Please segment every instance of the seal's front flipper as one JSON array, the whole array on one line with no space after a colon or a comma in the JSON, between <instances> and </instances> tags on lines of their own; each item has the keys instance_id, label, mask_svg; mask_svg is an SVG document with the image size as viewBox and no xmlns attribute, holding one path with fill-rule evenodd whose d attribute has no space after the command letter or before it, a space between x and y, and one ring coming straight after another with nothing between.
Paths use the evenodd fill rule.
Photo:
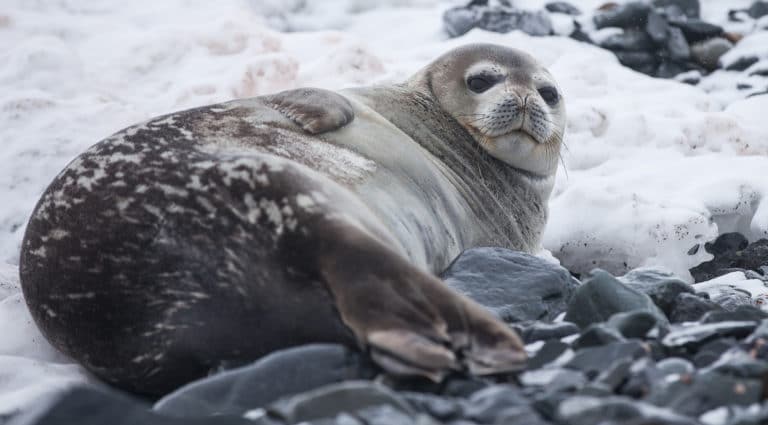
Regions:
<instances>
[{"instance_id":1,"label":"seal's front flipper","mask_svg":"<svg viewBox=\"0 0 768 425\"><path fill-rule=\"evenodd\" d=\"M297 124L310 134L319 134L336 130L350 123L354 118L354 112L351 104L346 98L332 91L314 88L302 88L280 92L273 95L265 96L266 103Z\"/></svg>"}]
</instances>

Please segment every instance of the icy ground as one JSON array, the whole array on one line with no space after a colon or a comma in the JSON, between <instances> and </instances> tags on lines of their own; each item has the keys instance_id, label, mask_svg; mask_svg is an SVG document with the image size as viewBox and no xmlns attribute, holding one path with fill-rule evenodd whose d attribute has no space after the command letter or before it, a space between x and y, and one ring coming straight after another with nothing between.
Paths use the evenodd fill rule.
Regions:
<instances>
[{"instance_id":1,"label":"icy ground","mask_svg":"<svg viewBox=\"0 0 768 425\"><path fill-rule=\"evenodd\" d=\"M0 13L0 269L0 416L31 402L39 394L88 377L51 348L34 327L19 292L17 275L18 249L28 215L45 186L65 164L91 144L132 123L175 110L303 86L333 88L400 81L444 51L468 42L491 42L527 50L549 67L563 90L569 115L563 161L551 203L551 216L543 245L572 270L583 271L598 266L617 274L638 266L663 266L690 280L687 269L710 257L703 249L691 249L723 232L739 230L752 240L768 236L768 95L743 99L728 75L715 73L702 82L703 89L667 80L654 79L621 67L612 53L562 37L533 38L517 32L503 35L476 30L451 41L441 31L441 12L452 4L433 0L346 0L318 1L303 9L301 0L199 1L171 0L153 1L1 0ZM723 24L727 8L742 6L750 2L713 0L703 2L704 19ZM540 0L519 0L517 6L541 7ZM602 2L591 0L577 3L586 11ZM744 45L752 49L762 44L758 40Z\"/></svg>"}]
</instances>

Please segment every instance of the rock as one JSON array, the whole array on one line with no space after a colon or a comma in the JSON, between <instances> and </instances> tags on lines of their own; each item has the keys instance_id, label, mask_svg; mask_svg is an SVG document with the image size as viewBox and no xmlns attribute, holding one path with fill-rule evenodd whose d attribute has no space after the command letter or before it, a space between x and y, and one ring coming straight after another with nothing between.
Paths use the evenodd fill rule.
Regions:
<instances>
[{"instance_id":1,"label":"rock","mask_svg":"<svg viewBox=\"0 0 768 425\"><path fill-rule=\"evenodd\" d=\"M490 382L482 378L476 376L466 375L450 376L443 382L440 394L444 396L465 398L491 385Z\"/></svg>"},{"instance_id":2,"label":"rock","mask_svg":"<svg viewBox=\"0 0 768 425\"><path fill-rule=\"evenodd\" d=\"M593 42L592 38L587 33L583 31L581 26L578 22L574 21L574 25L575 29L569 36L571 38L575 39L575 40L592 44Z\"/></svg>"},{"instance_id":3,"label":"rock","mask_svg":"<svg viewBox=\"0 0 768 425\"><path fill-rule=\"evenodd\" d=\"M713 372L738 378L755 378L759 379L768 375L768 362L756 359L748 353L739 348L733 348L726 351L712 364L707 367L706 371Z\"/></svg>"},{"instance_id":4,"label":"rock","mask_svg":"<svg viewBox=\"0 0 768 425\"><path fill-rule=\"evenodd\" d=\"M444 397L428 393L414 392L401 392L400 394L404 399L408 401L415 410L425 413L438 420L445 422L462 417L464 408L461 401L451 397Z\"/></svg>"},{"instance_id":5,"label":"rock","mask_svg":"<svg viewBox=\"0 0 768 425\"><path fill-rule=\"evenodd\" d=\"M712 38L721 36L724 31L722 27L702 21L698 19L690 19L684 20L674 19L670 19L669 23L673 26L681 29L688 43L694 43Z\"/></svg>"},{"instance_id":6,"label":"rock","mask_svg":"<svg viewBox=\"0 0 768 425\"><path fill-rule=\"evenodd\" d=\"M713 339L731 336L734 337L743 337L750 334L757 326L756 322L746 321L730 321L707 324L699 324L690 326L673 328L662 340L663 345L670 348L686 348L690 350L695 350Z\"/></svg>"},{"instance_id":7,"label":"rock","mask_svg":"<svg viewBox=\"0 0 768 425\"><path fill-rule=\"evenodd\" d=\"M657 368L655 363L649 358L642 358L632 362L629 372L629 376L621 386L618 390L618 394L626 395L635 398L645 398L652 390L664 377L664 373Z\"/></svg>"},{"instance_id":8,"label":"rock","mask_svg":"<svg viewBox=\"0 0 768 425\"><path fill-rule=\"evenodd\" d=\"M660 361L656 365L657 369L664 375L689 375L695 372L695 368L692 363L685 359L677 357L669 357Z\"/></svg>"},{"instance_id":9,"label":"rock","mask_svg":"<svg viewBox=\"0 0 768 425\"><path fill-rule=\"evenodd\" d=\"M758 69L753 71L748 74L750 76L757 76L768 77L768 68L764 69Z\"/></svg>"},{"instance_id":10,"label":"rock","mask_svg":"<svg viewBox=\"0 0 768 425\"><path fill-rule=\"evenodd\" d=\"M751 305L741 305L736 307L733 311L721 310L712 311L705 314L701 319L701 323L714 323L726 321L744 321L749 320L759 322L768 317L768 313L763 311L758 308Z\"/></svg>"},{"instance_id":11,"label":"rock","mask_svg":"<svg viewBox=\"0 0 768 425\"><path fill-rule=\"evenodd\" d=\"M279 400L266 408L268 415L292 424L302 422L334 417L342 412L353 413L362 419L364 423L372 423L366 416L375 418L380 415L388 416L392 422L375 422L383 425L387 423L396 424L410 424L416 420L416 414L413 408L402 397L383 385L367 381L348 381L340 383L333 384Z\"/></svg>"},{"instance_id":12,"label":"rock","mask_svg":"<svg viewBox=\"0 0 768 425\"><path fill-rule=\"evenodd\" d=\"M761 401L762 386L759 380L753 379L737 378L710 371L698 373L681 379L666 379L650 394L646 400L654 405L666 407L684 415L697 417L702 414L717 407L727 405L748 405Z\"/></svg>"},{"instance_id":13,"label":"rock","mask_svg":"<svg viewBox=\"0 0 768 425\"><path fill-rule=\"evenodd\" d=\"M645 338L649 331L657 325L657 317L650 313L645 311L631 311L633 312L619 313L615 314L607 321L607 326L617 330L624 338L635 338L640 339Z\"/></svg>"},{"instance_id":14,"label":"rock","mask_svg":"<svg viewBox=\"0 0 768 425\"><path fill-rule=\"evenodd\" d=\"M760 272L762 266L768 265L768 239L762 239L750 244L745 245L746 238L737 233L720 235L713 244L708 244L704 247L716 258L689 269L696 282L706 281L730 272L730 269L738 268Z\"/></svg>"},{"instance_id":15,"label":"rock","mask_svg":"<svg viewBox=\"0 0 768 425\"><path fill-rule=\"evenodd\" d=\"M571 344L572 348L576 350L588 347L602 346L611 343L624 341L623 336L615 329L608 327L601 323L593 323Z\"/></svg>"},{"instance_id":16,"label":"rock","mask_svg":"<svg viewBox=\"0 0 768 425\"><path fill-rule=\"evenodd\" d=\"M737 83L737 86L736 86L738 90L746 90L751 89L754 87L750 84L742 83Z\"/></svg>"},{"instance_id":17,"label":"rock","mask_svg":"<svg viewBox=\"0 0 768 425\"><path fill-rule=\"evenodd\" d=\"M703 66L708 70L712 71L718 68L719 61L720 57L732 48L733 44L724 38L717 37L692 44L690 48L692 58L698 63Z\"/></svg>"},{"instance_id":18,"label":"rock","mask_svg":"<svg viewBox=\"0 0 768 425\"><path fill-rule=\"evenodd\" d=\"M648 14L650 10L650 6L643 2L635 1L613 7L613 8L596 13L593 17L593 21L597 29L608 27L635 28L641 28L646 24Z\"/></svg>"},{"instance_id":19,"label":"rock","mask_svg":"<svg viewBox=\"0 0 768 425\"><path fill-rule=\"evenodd\" d=\"M600 384L607 388L612 392L616 390L629 376L633 362L633 359L623 359L616 362L602 372L595 378L595 382Z\"/></svg>"},{"instance_id":20,"label":"rock","mask_svg":"<svg viewBox=\"0 0 768 425\"><path fill-rule=\"evenodd\" d=\"M533 416L533 423L536 423L537 416L530 406L530 402L523 394L519 388L511 385L494 385L477 392L471 396L467 403L464 415L466 419L472 420L482 424L501 423L509 423L501 419L517 416Z\"/></svg>"},{"instance_id":21,"label":"rock","mask_svg":"<svg viewBox=\"0 0 768 425\"><path fill-rule=\"evenodd\" d=\"M561 368L547 368L523 372L519 378L521 383L527 387L532 386L544 387L549 391L555 392L577 390L584 386L587 382L586 376L580 371Z\"/></svg>"},{"instance_id":22,"label":"rock","mask_svg":"<svg viewBox=\"0 0 768 425\"><path fill-rule=\"evenodd\" d=\"M670 322L674 323L678 323L694 321L698 321L705 313L721 309L716 303L693 294L687 293L682 293L677 297L673 308L669 315Z\"/></svg>"},{"instance_id":23,"label":"rock","mask_svg":"<svg viewBox=\"0 0 768 425\"><path fill-rule=\"evenodd\" d=\"M681 10L683 14L689 18L700 18L700 7L699 0L653 0L652 5L657 8L661 8L665 9L671 6L675 6Z\"/></svg>"},{"instance_id":24,"label":"rock","mask_svg":"<svg viewBox=\"0 0 768 425\"><path fill-rule=\"evenodd\" d=\"M690 67L687 63L669 60L662 60L655 72L654 76L667 79L673 78L690 70Z\"/></svg>"},{"instance_id":25,"label":"rock","mask_svg":"<svg viewBox=\"0 0 768 425\"><path fill-rule=\"evenodd\" d=\"M648 353L642 343L638 341L631 340L629 341L612 343L605 346L585 348L578 351L573 356L563 367L582 371L589 377L595 377L601 372L612 366L617 361L629 359L636 359L647 355Z\"/></svg>"},{"instance_id":26,"label":"rock","mask_svg":"<svg viewBox=\"0 0 768 425\"><path fill-rule=\"evenodd\" d=\"M12 423L16 425L59 425L63 424L96 425L110 424L115 425L143 424L162 425L258 425L259 423L235 416L225 416L205 418L179 418L167 417L151 410L149 405L144 402L116 392L88 387L75 387L42 399L36 400L35 406L14 419ZM265 425L268 422L260 422Z\"/></svg>"},{"instance_id":27,"label":"rock","mask_svg":"<svg viewBox=\"0 0 768 425\"><path fill-rule=\"evenodd\" d=\"M652 9L648 14L647 21L645 28L646 32L655 43L662 45L665 43L669 36L669 25L666 19L661 15Z\"/></svg>"},{"instance_id":28,"label":"rock","mask_svg":"<svg viewBox=\"0 0 768 425\"><path fill-rule=\"evenodd\" d=\"M696 70L692 70L675 76L675 80L679 81L683 83L693 85L697 85L701 81L702 75L701 71Z\"/></svg>"},{"instance_id":29,"label":"rock","mask_svg":"<svg viewBox=\"0 0 768 425\"><path fill-rule=\"evenodd\" d=\"M692 360L694 364L697 368L702 368L707 367L717 361L721 356L724 353L736 346L738 342L733 338L722 338L718 339L715 339L708 342L699 348L698 351Z\"/></svg>"},{"instance_id":30,"label":"rock","mask_svg":"<svg viewBox=\"0 0 768 425\"><path fill-rule=\"evenodd\" d=\"M747 10L747 12L751 18L756 19L760 18L764 16L768 15L768 1L755 1Z\"/></svg>"},{"instance_id":31,"label":"rock","mask_svg":"<svg viewBox=\"0 0 768 425\"><path fill-rule=\"evenodd\" d=\"M545 343L527 363L527 370L532 370L537 369L557 359L571 348L569 345L563 342L556 340L550 340Z\"/></svg>"},{"instance_id":32,"label":"rock","mask_svg":"<svg viewBox=\"0 0 768 425\"><path fill-rule=\"evenodd\" d=\"M579 285L566 269L529 254L498 248L473 248L462 253L441 276L450 287L487 307L503 320L510 322L518 322L528 320L552 320L564 311Z\"/></svg>"},{"instance_id":33,"label":"rock","mask_svg":"<svg viewBox=\"0 0 768 425\"><path fill-rule=\"evenodd\" d=\"M591 324L606 321L613 315L617 313L635 311L645 311L657 318L658 323L668 324L666 316L656 306L648 295L629 287L605 271L596 268L578 289L570 302L564 320L572 322L584 328Z\"/></svg>"},{"instance_id":34,"label":"rock","mask_svg":"<svg viewBox=\"0 0 768 425\"><path fill-rule=\"evenodd\" d=\"M645 51L653 48L653 42L649 35L645 32L637 29L628 29L622 33L609 36L600 42L599 45L604 48L611 50L641 51Z\"/></svg>"},{"instance_id":35,"label":"rock","mask_svg":"<svg viewBox=\"0 0 768 425\"><path fill-rule=\"evenodd\" d=\"M675 304L677 297L683 293L694 293L693 287L687 284L669 272L648 268L640 268L632 270L618 279L624 283L629 287L644 293L649 296L654 303L666 314L670 314Z\"/></svg>"},{"instance_id":36,"label":"rock","mask_svg":"<svg viewBox=\"0 0 768 425\"><path fill-rule=\"evenodd\" d=\"M563 1L556 1L554 2L550 2L545 5L545 9L550 12L557 13L561 13L574 16L581 15L581 10L576 7L570 3Z\"/></svg>"},{"instance_id":37,"label":"rock","mask_svg":"<svg viewBox=\"0 0 768 425\"><path fill-rule=\"evenodd\" d=\"M669 410L660 408L641 401L617 396L601 398L585 396L576 396L561 402L557 412L558 423L565 423L571 425L619 424L654 424L677 425L693 425L699 423L693 419L687 418Z\"/></svg>"},{"instance_id":38,"label":"rock","mask_svg":"<svg viewBox=\"0 0 768 425\"><path fill-rule=\"evenodd\" d=\"M667 41L666 48L669 53L670 58L676 61L686 61L690 56L691 52L687 41L681 29L676 27L670 27L668 40Z\"/></svg>"},{"instance_id":39,"label":"rock","mask_svg":"<svg viewBox=\"0 0 768 425\"><path fill-rule=\"evenodd\" d=\"M521 329L519 333L524 342L527 344L537 341L557 340L566 336L577 334L579 333L579 329L577 325L569 322L558 322L554 323L538 322L534 322L534 323Z\"/></svg>"},{"instance_id":40,"label":"rock","mask_svg":"<svg viewBox=\"0 0 768 425\"><path fill-rule=\"evenodd\" d=\"M658 58L654 53L646 52L614 51L614 53L618 58L620 63L637 71L650 75L658 68Z\"/></svg>"},{"instance_id":41,"label":"rock","mask_svg":"<svg viewBox=\"0 0 768 425\"><path fill-rule=\"evenodd\" d=\"M240 415L249 410L264 406L282 397L315 389L328 384L349 380L372 378L376 372L362 356L340 345L330 344L318 344L302 346L274 352L250 365L221 373L192 382L164 397L156 403L154 409L170 416L187 417L204 416L216 414L229 414Z\"/></svg>"},{"instance_id":42,"label":"rock","mask_svg":"<svg viewBox=\"0 0 768 425\"><path fill-rule=\"evenodd\" d=\"M443 16L444 27L449 36L456 37L462 35L473 28L479 28L489 31L505 33L515 30L519 30L533 36L544 36L552 34L552 24L547 14L542 11L534 12L514 9L507 6L490 6L471 3L467 6L448 9Z\"/></svg>"},{"instance_id":43,"label":"rock","mask_svg":"<svg viewBox=\"0 0 768 425\"><path fill-rule=\"evenodd\" d=\"M739 308L753 306L753 300L749 294L737 288L735 288L728 290L724 290L712 298L711 300L727 311L735 311Z\"/></svg>"}]
</instances>

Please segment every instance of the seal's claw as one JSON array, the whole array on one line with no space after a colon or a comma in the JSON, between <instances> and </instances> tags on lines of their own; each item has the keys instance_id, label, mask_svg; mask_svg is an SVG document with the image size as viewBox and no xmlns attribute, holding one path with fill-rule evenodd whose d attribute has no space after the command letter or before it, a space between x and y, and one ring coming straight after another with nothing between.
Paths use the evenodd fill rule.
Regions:
<instances>
[{"instance_id":1,"label":"seal's claw","mask_svg":"<svg viewBox=\"0 0 768 425\"><path fill-rule=\"evenodd\" d=\"M448 370L457 369L458 365L454 353L438 343L413 332L405 330L388 330L384 331L375 331L368 335L368 341L371 347L371 354L374 360L384 369L393 375L408 376L424 376L438 383L444 377Z\"/></svg>"}]
</instances>

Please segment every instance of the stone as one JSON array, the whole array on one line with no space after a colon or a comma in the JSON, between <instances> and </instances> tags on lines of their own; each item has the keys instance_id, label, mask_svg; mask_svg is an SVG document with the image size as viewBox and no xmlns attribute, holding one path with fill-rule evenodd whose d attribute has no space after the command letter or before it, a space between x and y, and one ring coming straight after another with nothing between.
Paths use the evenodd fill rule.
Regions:
<instances>
[{"instance_id":1,"label":"stone","mask_svg":"<svg viewBox=\"0 0 768 425\"><path fill-rule=\"evenodd\" d=\"M695 61L710 71L717 69L719 66L719 59L734 46L732 43L724 38L718 37L695 43L690 46L691 56Z\"/></svg>"},{"instance_id":2,"label":"stone","mask_svg":"<svg viewBox=\"0 0 768 425\"><path fill-rule=\"evenodd\" d=\"M545 343L527 363L527 370L537 369L556 360L567 351L571 348L567 343L556 340L550 340Z\"/></svg>"},{"instance_id":3,"label":"stone","mask_svg":"<svg viewBox=\"0 0 768 425\"><path fill-rule=\"evenodd\" d=\"M684 20L676 19L670 19L669 23L673 26L681 29L688 43L694 43L723 35L724 31L720 26L705 22L699 19L688 19Z\"/></svg>"},{"instance_id":4,"label":"stone","mask_svg":"<svg viewBox=\"0 0 768 425\"><path fill-rule=\"evenodd\" d=\"M751 89L754 87L750 84L746 83L737 83L737 86L736 86L738 90L746 90Z\"/></svg>"},{"instance_id":5,"label":"stone","mask_svg":"<svg viewBox=\"0 0 768 425\"><path fill-rule=\"evenodd\" d=\"M635 359L649 355L642 343L634 340L629 341L612 343L603 346L586 348L577 351L569 361L565 363L564 367L581 371L589 377L595 377L618 361L622 361L628 359Z\"/></svg>"},{"instance_id":6,"label":"stone","mask_svg":"<svg viewBox=\"0 0 768 425\"><path fill-rule=\"evenodd\" d=\"M598 375L595 379L595 382L600 384L611 390L613 392L629 377L633 361L632 359L620 359Z\"/></svg>"},{"instance_id":7,"label":"stone","mask_svg":"<svg viewBox=\"0 0 768 425\"><path fill-rule=\"evenodd\" d=\"M614 314L607 322L607 326L617 330L624 338L634 338L641 339L645 338L649 331L657 325L657 317L650 313L645 311L632 311L630 312Z\"/></svg>"},{"instance_id":8,"label":"stone","mask_svg":"<svg viewBox=\"0 0 768 425\"><path fill-rule=\"evenodd\" d=\"M556 1L554 2L550 2L545 5L545 9L550 12L556 13L560 13L574 16L581 15L582 11L570 3L563 1Z\"/></svg>"},{"instance_id":9,"label":"stone","mask_svg":"<svg viewBox=\"0 0 768 425\"><path fill-rule=\"evenodd\" d=\"M653 0L652 5L657 8L665 9L671 6L674 6L680 9L685 16L689 18L699 18L701 9L700 5L699 0Z\"/></svg>"},{"instance_id":10,"label":"stone","mask_svg":"<svg viewBox=\"0 0 768 425\"><path fill-rule=\"evenodd\" d=\"M649 11L651 10L649 5L643 2L635 1L616 6L610 9L601 11L597 13L593 16L593 21L597 29L608 27L635 28L641 28L646 24Z\"/></svg>"},{"instance_id":11,"label":"stone","mask_svg":"<svg viewBox=\"0 0 768 425\"><path fill-rule=\"evenodd\" d=\"M469 5L470 6L452 8L445 11L443 15L444 30L452 37L459 37L473 28L479 28L489 31L505 33L515 30L519 30L530 35L539 36L546 36L552 34L553 30L552 23L548 15L542 11L535 12L515 9L505 6Z\"/></svg>"},{"instance_id":12,"label":"stone","mask_svg":"<svg viewBox=\"0 0 768 425\"><path fill-rule=\"evenodd\" d=\"M668 316L674 308L677 297L683 293L695 293L692 286L684 282L672 274L664 271L645 268L639 268L631 271L617 279L623 282L629 287L644 293L649 296L654 303Z\"/></svg>"},{"instance_id":13,"label":"stone","mask_svg":"<svg viewBox=\"0 0 768 425\"><path fill-rule=\"evenodd\" d=\"M705 246L710 253L716 257L711 260L704 262L690 269L691 274L696 282L710 280L730 272L734 268L750 270L760 272L762 267L768 264L768 239L761 239L745 246L745 237L737 233L720 235L713 244L709 244Z\"/></svg>"},{"instance_id":14,"label":"stone","mask_svg":"<svg viewBox=\"0 0 768 425\"><path fill-rule=\"evenodd\" d=\"M681 293L676 299L672 310L669 315L670 322L674 323L678 323L694 321L698 321L702 316L708 312L722 309L717 304L709 300L693 294L687 293Z\"/></svg>"},{"instance_id":15,"label":"stone","mask_svg":"<svg viewBox=\"0 0 768 425\"><path fill-rule=\"evenodd\" d=\"M580 371L561 368L547 368L527 371L520 375L520 382L527 387L532 386L544 387L549 391L570 391L577 390L584 386L587 382L586 376Z\"/></svg>"},{"instance_id":16,"label":"stone","mask_svg":"<svg viewBox=\"0 0 768 425\"><path fill-rule=\"evenodd\" d=\"M768 313L763 311L758 308L751 305L738 305L733 311L721 310L712 311L705 314L701 319L701 323L713 323L726 321L749 320L759 322L767 318L768 318Z\"/></svg>"},{"instance_id":17,"label":"stone","mask_svg":"<svg viewBox=\"0 0 768 425\"><path fill-rule=\"evenodd\" d=\"M271 403L282 397L309 391L328 384L350 380L372 378L376 372L363 356L343 346L334 344L317 344L296 347L272 353L250 365L221 373L192 382L164 397L156 403L154 409L169 416L186 417L204 416L215 414L227 414L240 415L245 412Z\"/></svg>"},{"instance_id":18,"label":"stone","mask_svg":"<svg viewBox=\"0 0 768 425\"><path fill-rule=\"evenodd\" d=\"M653 42L649 35L645 32L637 29L628 29L622 33L612 35L606 38L598 44L602 47L611 50L640 51L646 51L653 48Z\"/></svg>"},{"instance_id":19,"label":"stone","mask_svg":"<svg viewBox=\"0 0 768 425\"><path fill-rule=\"evenodd\" d=\"M601 323L593 323L586 328L582 333L571 345L573 349L578 350L583 348L599 346L605 345L611 343L624 341L623 336L616 330Z\"/></svg>"},{"instance_id":20,"label":"stone","mask_svg":"<svg viewBox=\"0 0 768 425\"><path fill-rule=\"evenodd\" d=\"M747 10L747 12L751 18L756 19L760 18L764 16L768 15L768 1L755 1Z\"/></svg>"},{"instance_id":21,"label":"stone","mask_svg":"<svg viewBox=\"0 0 768 425\"><path fill-rule=\"evenodd\" d=\"M573 323L567 322L558 322L554 323L540 322L535 322L523 328L518 332L526 345L536 341L544 341L561 338L579 333L579 327Z\"/></svg>"},{"instance_id":22,"label":"stone","mask_svg":"<svg viewBox=\"0 0 768 425\"><path fill-rule=\"evenodd\" d=\"M723 289L716 295L712 297L712 301L719 305L723 309L727 311L735 311L740 308L753 306L754 304L750 294L737 288L730 289Z\"/></svg>"},{"instance_id":23,"label":"stone","mask_svg":"<svg viewBox=\"0 0 768 425\"><path fill-rule=\"evenodd\" d=\"M573 32L568 36L575 40L583 42L592 44L594 42L591 38L582 28L578 21L574 21L574 28Z\"/></svg>"},{"instance_id":24,"label":"stone","mask_svg":"<svg viewBox=\"0 0 768 425\"><path fill-rule=\"evenodd\" d=\"M752 71L747 75L751 76L755 76L768 77L768 68L764 68L766 69L759 69Z\"/></svg>"},{"instance_id":25,"label":"stone","mask_svg":"<svg viewBox=\"0 0 768 425\"><path fill-rule=\"evenodd\" d=\"M576 396L561 402L557 412L558 423L565 423L571 425L620 424L654 424L677 425L690 425L699 424L696 420L685 417L669 410L660 408L644 402L624 397L602 397Z\"/></svg>"},{"instance_id":26,"label":"stone","mask_svg":"<svg viewBox=\"0 0 768 425\"><path fill-rule=\"evenodd\" d=\"M695 372L695 367L691 362L683 358L677 357L669 357L659 361L656 365L657 369L664 375L688 375Z\"/></svg>"},{"instance_id":27,"label":"stone","mask_svg":"<svg viewBox=\"0 0 768 425\"><path fill-rule=\"evenodd\" d=\"M653 302L649 296L626 285L603 270L595 269L578 289L570 302L564 320L572 322L584 328L591 324L606 321L613 315L617 313L635 311L645 311L656 317L658 323L668 324L666 316Z\"/></svg>"},{"instance_id":28,"label":"stone","mask_svg":"<svg viewBox=\"0 0 768 425\"><path fill-rule=\"evenodd\" d=\"M659 370L653 360L649 358L641 358L631 363L629 370L629 376L618 390L618 394L626 395L635 398L645 398L662 379L665 376L663 372Z\"/></svg>"},{"instance_id":29,"label":"stone","mask_svg":"<svg viewBox=\"0 0 768 425\"><path fill-rule=\"evenodd\" d=\"M473 248L462 253L441 276L450 287L476 301L490 310L503 320L510 323L528 320L553 320L566 309L568 304L579 285L565 268L528 254L501 248Z\"/></svg>"},{"instance_id":30,"label":"stone","mask_svg":"<svg viewBox=\"0 0 768 425\"><path fill-rule=\"evenodd\" d=\"M463 416L464 407L461 401L451 397L445 397L427 393L417 392L401 392L400 395L409 402L412 407L416 410L427 414L434 418L444 422L459 418Z\"/></svg>"},{"instance_id":31,"label":"stone","mask_svg":"<svg viewBox=\"0 0 768 425\"><path fill-rule=\"evenodd\" d=\"M757 326L756 322L748 321L728 321L708 324L698 324L690 326L680 327L673 328L662 340L662 344L669 348L686 348L694 351L713 339L725 337L744 337L750 334Z\"/></svg>"},{"instance_id":32,"label":"stone","mask_svg":"<svg viewBox=\"0 0 768 425\"><path fill-rule=\"evenodd\" d=\"M734 347L722 353L720 357L706 368L706 371L713 372L738 378L753 378L760 379L768 375L768 362L756 359L750 354L738 347Z\"/></svg>"},{"instance_id":33,"label":"stone","mask_svg":"<svg viewBox=\"0 0 768 425\"><path fill-rule=\"evenodd\" d=\"M59 425L63 424L96 425L108 424L113 425L145 424L160 425L249 425L268 424L271 422L255 422L236 416L222 416L203 418L183 418L169 417L150 410L150 406L145 402L117 392L89 387L74 387L37 400L34 407L18 416L11 422L15 425ZM279 421L270 423L277 425Z\"/></svg>"},{"instance_id":34,"label":"stone","mask_svg":"<svg viewBox=\"0 0 768 425\"><path fill-rule=\"evenodd\" d=\"M690 58L691 54L689 44L680 28L670 27L669 32L669 36L666 44L666 48L671 59L677 61L684 61Z\"/></svg>"},{"instance_id":35,"label":"stone","mask_svg":"<svg viewBox=\"0 0 768 425\"><path fill-rule=\"evenodd\" d=\"M648 13L647 22L645 28L646 32L655 43L662 45L666 42L669 36L669 25L666 19L660 14L653 10Z\"/></svg>"},{"instance_id":36,"label":"stone","mask_svg":"<svg viewBox=\"0 0 768 425\"><path fill-rule=\"evenodd\" d=\"M721 338L719 339L715 339L708 342L699 348L692 360L694 364L697 368L705 368L716 362L723 354L737 345L735 338Z\"/></svg>"},{"instance_id":37,"label":"stone","mask_svg":"<svg viewBox=\"0 0 768 425\"><path fill-rule=\"evenodd\" d=\"M620 63L635 70L649 75L654 73L658 66L659 61L657 56L653 53L640 51L614 51L614 53L618 58Z\"/></svg>"},{"instance_id":38,"label":"stone","mask_svg":"<svg viewBox=\"0 0 768 425\"><path fill-rule=\"evenodd\" d=\"M511 385L494 385L474 393L468 400L464 413L465 418L481 423L497 423L497 419L501 412L507 409L514 409L517 411L518 408L530 409L530 402L523 394L519 388Z\"/></svg>"},{"instance_id":39,"label":"stone","mask_svg":"<svg viewBox=\"0 0 768 425\"><path fill-rule=\"evenodd\" d=\"M378 416L383 413L393 419L392 424L406 424L415 422L416 413L409 403L396 393L383 385L368 381L347 381L322 387L296 395L283 398L264 408L270 416L292 424L333 417L343 412L354 413L358 416ZM372 423L368 419L363 423ZM380 410L385 406L384 413ZM378 422L383 425L387 422Z\"/></svg>"}]
</instances>

